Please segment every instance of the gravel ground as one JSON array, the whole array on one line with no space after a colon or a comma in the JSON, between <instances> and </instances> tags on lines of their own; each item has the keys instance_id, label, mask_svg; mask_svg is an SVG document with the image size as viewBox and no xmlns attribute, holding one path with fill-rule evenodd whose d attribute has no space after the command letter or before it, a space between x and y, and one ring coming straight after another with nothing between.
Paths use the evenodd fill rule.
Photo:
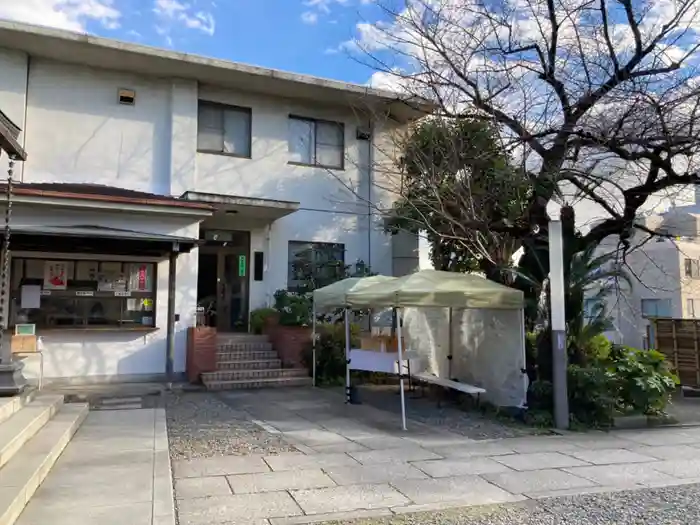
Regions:
<instances>
[{"instance_id":1,"label":"gravel ground","mask_svg":"<svg viewBox=\"0 0 700 525\"><path fill-rule=\"evenodd\" d=\"M327 522L323 525L600 525L697 525L700 521L700 484L686 486L613 493L556 498L495 507L475 507L392 517L334 522Z\"/></svg>"},{"instance_id":2,"label":"gravel ground","mask_svg":"<svg viewBox=\"0 0 700 525\"><path fill-rule=\"evenodd\" d=\"M494 414L488 413L484 414L480 410L471 408L461 408L449 402L444 402L440 408L436 400L425 397L413 398L414 394L407 392L406 403L406 414L408 418L428 425L432 427L438 427L477 440L519 437L538 434L549 433L548 431L524 425L507 418L499 418ZM360 402L391 412L399 413L400 407L397 393L399 388L394 385L363 385L359 387Z\"/></svg>"},{"instance_id":3,"label":"gravel ground","mask_svg":"<svg viewBox=\"0 0 700 525\"><path fill-rule=\"evenodd\" d=\"M163 402L166 409L171 458L176 460L231 455L263 454L271 455L297 450L278 436L265 431L253 423L249 414L233 409L223 402L213 393L172 393L163 395Z\"/></svg>"}]
</instances>

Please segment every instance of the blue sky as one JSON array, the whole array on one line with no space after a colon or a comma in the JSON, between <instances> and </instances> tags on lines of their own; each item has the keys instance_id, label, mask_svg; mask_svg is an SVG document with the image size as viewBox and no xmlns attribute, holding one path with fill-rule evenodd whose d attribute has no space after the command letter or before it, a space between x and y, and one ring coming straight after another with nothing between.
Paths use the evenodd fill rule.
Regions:
<instances>
[{"instance_id":1,"label":"blue sky","mask_svg":"<svg viewBox=\"0 0 700 525\"><path fill-rule=\"evenodd\" d=\"M358 83L368 82L372 72L368 67L351 58L346 51L338 51L339 45L353 37L357 22L378 20L382 11L370 0L0 0L0 18L89 32L96 35L236 61Z\"/></svg>"}]
</instances>

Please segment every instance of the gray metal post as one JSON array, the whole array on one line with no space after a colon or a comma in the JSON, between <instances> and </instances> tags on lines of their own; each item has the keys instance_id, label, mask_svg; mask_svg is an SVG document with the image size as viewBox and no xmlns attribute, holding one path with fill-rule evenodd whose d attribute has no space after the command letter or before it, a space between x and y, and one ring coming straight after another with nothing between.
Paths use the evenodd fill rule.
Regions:
<instances>
[{"instance_id":1,"label":"gray metal post","mask_svg":"<svg viewBox=\"0 0 700 525\"><path fill-rule=\"evenodd\" d=\"M552 220L549 224L549 251L550 273L550 309L551 317L554 411L555 426L559 429L569 429L569 416L567 374L566 321L565 312L565 293L562 224L560 220Z\"/></svg>"},{"instance_id":2,"label":"gray metal post","mask_svg":"<svg viewBox=\"0 0 700 525\"><path fill-rule=\"evenodd\" d=\"M174 377L175 338L175 316L176 276L176 265L178 253L178 247L176 244L169 255L168 288L167 317L166 348L167 346L166 365L166 374L168 382L172 384Z\"/></svg>"}]
</instances>

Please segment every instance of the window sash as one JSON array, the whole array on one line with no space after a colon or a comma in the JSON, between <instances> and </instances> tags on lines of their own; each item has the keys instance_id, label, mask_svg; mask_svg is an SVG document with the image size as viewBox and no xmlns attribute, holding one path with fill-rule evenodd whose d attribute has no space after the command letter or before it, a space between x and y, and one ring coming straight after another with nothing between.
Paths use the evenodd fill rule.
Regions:
<instances>
[{"instance_id":1,"label":"window sash","mask_svg":"<svg viewBox=\"0 0 700 525\"><path fill-rule=\"evenodd\" d=\"M304 279L305 269L320 286L330 284L342 278L344 274L345 262L345 248L343 244L333 243L311 243L295 241L289 241L289 255L288 288L293 289L301 286ZM307 266L303 268L298 267L301 262L306 262Z\"/></svg>"},{"instance_id":2,"label":"window sash","mask_svg":"<svg viewBox=\"0 0 700 525\"><path fill-rule=\"evenodd\" d=\"M685 261L685 276L694 279L700 278L700 260L691 259L686 257Z\"/></svg>"},{"instance_id":3,"label":"window sash","mask_svg":"<svg viewBox=\"0 0 700 525\"><path fill-rule=\"evenodd\" d=\"M663 317L667 318L672 316L670 299L642 299L641 302L642 317Z\"/></svg>"},{"instance_id":4,"label":"window sash","mask_svg":"<svg viewBox=\"0 0 700 525\"><path fill-rule=\"evenodd\" d=\"M250 109L220 105L212 103L200 102L198 113L197 150L202 152L213 153L221 153L245 157L251 157L251 146L252 138L251 133L252 115Z\"/></svg>"},{"instance_id":5,"label":"window sash","mask_svg":"<svg viewBox=\"0 0 700 525\"><path fill-rule=\"evenodd\" d=\"M289 116L289 134L288 141L289 161L302 164L339 169L344 169L344 127L342 123Z\"/></svg>"}]
</instances>

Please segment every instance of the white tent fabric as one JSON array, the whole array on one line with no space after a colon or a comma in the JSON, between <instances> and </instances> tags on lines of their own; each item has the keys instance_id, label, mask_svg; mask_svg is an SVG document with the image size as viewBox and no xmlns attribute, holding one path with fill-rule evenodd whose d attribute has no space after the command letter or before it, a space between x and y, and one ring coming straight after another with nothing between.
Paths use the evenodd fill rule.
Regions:
<instances>
[{"instance_id":1,"label":"white tent fabric","mask_svg":"<svg viewBox=\"0 0 700 525\"><path fill-rule=\"evenodd\" d=\"M500 309L522 310L524 304L524 297L522 292L475 275L431 270L423 270L406 276L347 291L345 295L346 305L355 308L380 307L426 307L437 306L445 308Z\"/></svg>"},{"instance_id":2,"label":"white tent fabric","mask_svg":"<svg viewBox=\"0 0 700 525\"><path fill-rule=\"evenodd\" d=\"M358 292L370 286L395 280L397 278L380 275L357 278L347 278L324 287L313 291L313 299L314 307L317 312L327 311L326 310L348 306L347 301L347 294L351 292Z\"/></svg>"},{"instance_id":3,"label":"white tent fabric","mask_svg":"<svg viewBox=\"0 0 700 525\"><path fill-rule=\"evenodd\" d=\"M456 380L484 388L487 392L481 397L497 406L523 406L526 400L527 377L522 371L525 367L524 334L522 323L522 311L517 310L477 309L453 309L452 333L450 350L450 309L432 307L427 308L405 308L404 313L404 332L408 347L416 357L412 362L412 373L427 372L441 378Z\"/></svg>"}]
</instances>

